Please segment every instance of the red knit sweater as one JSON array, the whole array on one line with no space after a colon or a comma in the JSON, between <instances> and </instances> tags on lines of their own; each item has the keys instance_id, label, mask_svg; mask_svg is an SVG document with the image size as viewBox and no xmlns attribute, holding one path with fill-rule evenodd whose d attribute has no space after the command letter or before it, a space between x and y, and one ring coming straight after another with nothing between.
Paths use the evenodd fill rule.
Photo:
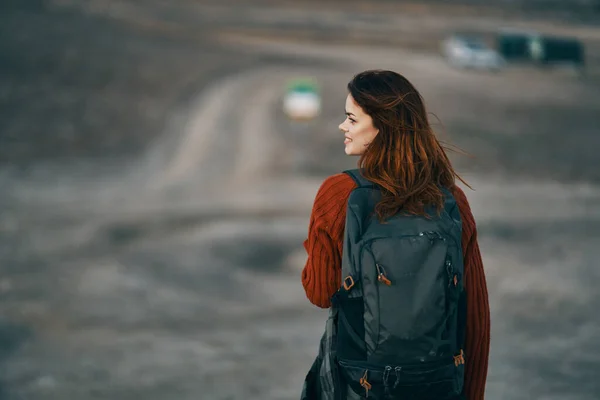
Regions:
<instances>
[{"instance_id":1,"label":"red knit sweater","mask_svg":"<svg viewBox=\"0 0 600 400\"><path fill-rule=\"evenodd\" d=\"M331 296L337 291L341 283L341 261L347 201L351 191L355 188L355 183L348 175L342 173L326 178L316 196L309 224L309 234L304 246L308 254L308 259L302 274L302 282L308 298L312 303L322 308L329 308ZM453 192L459 208L463 224L462 241L465 268L464 275L464 282L468 300L467 305L467 326L465 350L465 392L467 400L482 400L484 396L487 375L490 338L490 314L487 288L481 255L477 241L476 225L464 192L458 187L454 187Z\"/></svg>"}]
</instances>

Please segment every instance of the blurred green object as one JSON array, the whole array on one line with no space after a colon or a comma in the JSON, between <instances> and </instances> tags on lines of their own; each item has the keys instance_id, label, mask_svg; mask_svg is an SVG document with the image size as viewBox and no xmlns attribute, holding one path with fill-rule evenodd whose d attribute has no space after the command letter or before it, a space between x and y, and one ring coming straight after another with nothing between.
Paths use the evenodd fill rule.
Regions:
<instances>
[{"instance_id":1,"label":"blurred green object","mask_svg":"<svg viewBox=\"0 0 600 400\"><path fill-rule=\"evenodd\" d=\"M288 82L286 89L287 92L307 93L311 93L320 94L320 88L316 80L309 78L298 78L292 80Z\"/></svg>"},{"instance_id":2,"label":"blurred green object","mask_svg":"<svg viewBox=\"0 0 600 400\"><path fill-rule=\"evenodd\" d=\"M283 110L288 117L293 120L311 120L317 117L321 111L321 100L320 89L317 81L311 78L299 78L291 80L287 83L286 90L283 100Z\"/></svg>"}]
</instances>

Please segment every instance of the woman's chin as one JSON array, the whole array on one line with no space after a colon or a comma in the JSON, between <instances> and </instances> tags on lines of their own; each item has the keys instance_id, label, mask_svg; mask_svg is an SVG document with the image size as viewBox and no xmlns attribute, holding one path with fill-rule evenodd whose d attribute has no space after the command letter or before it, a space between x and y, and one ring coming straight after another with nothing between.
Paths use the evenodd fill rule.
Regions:
<instances>
[{"instance_id":1,"label":"woman's chin","mask_svg":"<svg viewBox=\"0 0 600 400\"><path fill-rule=\"evenodd\" d=\"M349 156L357 156L361 155L360 153L353 151L353 149L352 148L347 146L345 149L345 154Z\"/></svg>"}]
</instances>

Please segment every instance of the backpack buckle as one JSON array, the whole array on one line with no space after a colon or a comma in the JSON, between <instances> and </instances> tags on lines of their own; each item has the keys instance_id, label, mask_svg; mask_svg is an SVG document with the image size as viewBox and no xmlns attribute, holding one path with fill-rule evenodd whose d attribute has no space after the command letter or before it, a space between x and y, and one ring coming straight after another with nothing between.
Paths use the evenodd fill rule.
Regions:
<instances>
[{"instance_id":1,"label":"backpack buckle","mask_svg":"<svg viewBox=\"0 0 600 400\"><path fill-rule=\"evenodd\" d=\"M349 291L355 284L354 280L351 275L350 275L346 277L343 282L343 286L346 291Z\"/></svg>"},{"instance_id":2,"label":"backpack buckle","mask_svg":"<svg viewBox=\"0 0 600 400\"><path fill-rule=\"evenodd\" d=\"M465 352L461 349L459 354L454 356L454 362L457 367L462 364L465 364L464 353Z\"/></svg>"}]
</instances>

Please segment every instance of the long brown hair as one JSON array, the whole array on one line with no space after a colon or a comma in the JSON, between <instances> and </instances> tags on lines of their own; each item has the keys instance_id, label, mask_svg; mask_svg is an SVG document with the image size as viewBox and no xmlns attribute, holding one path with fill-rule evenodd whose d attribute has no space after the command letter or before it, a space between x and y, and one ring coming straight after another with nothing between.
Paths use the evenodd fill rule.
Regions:
<instances>
[{"instance_id":1,"label":"long brown hair","mask_svg":"<svg viewBox=\"0 0 600 400\"><path fill-rule=\"evenodd\" d=\"M359 158L359 165L363 176L379 186L382 192L382 199L376 206L375 211L381 221L400 212L415 215L427 215L425 207L432 206L439 212L443 209L444 197L441 187L453 188L456 178L465 183L459 175L455 172L443 147L437 139L428 121L426 108L422 97L413 85L403 76L393 71L370 70L357 74L348 84L349 93L362 110L372 118L374 127L380 131Z\"/></svg>"}]
</instances>

